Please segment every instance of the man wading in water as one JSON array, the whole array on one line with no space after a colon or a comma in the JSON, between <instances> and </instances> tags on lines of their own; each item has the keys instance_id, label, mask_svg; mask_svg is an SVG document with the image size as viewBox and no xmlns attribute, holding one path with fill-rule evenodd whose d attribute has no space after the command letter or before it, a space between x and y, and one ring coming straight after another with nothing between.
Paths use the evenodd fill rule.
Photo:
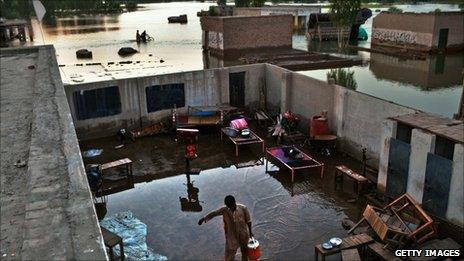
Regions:
<instances>
[{"instance_id":1,"label":"man wading in water","mask_svg":"<svg viewBox=\"0 0 464 261\"><path fill-rule=\"evenodd\" d=\"M224 228L226 240L225 251L225 261L234 260L237 249L240 247L242 256L242 260L248 260L247 255L247 244L249 239L253 236L251 226L251 218L248 209L243 204L236 204L235 198L229 194L224 200L225 206L213 211L198 221L199 225L217 216L223 215Z\"/></svg>"}]
</instances>

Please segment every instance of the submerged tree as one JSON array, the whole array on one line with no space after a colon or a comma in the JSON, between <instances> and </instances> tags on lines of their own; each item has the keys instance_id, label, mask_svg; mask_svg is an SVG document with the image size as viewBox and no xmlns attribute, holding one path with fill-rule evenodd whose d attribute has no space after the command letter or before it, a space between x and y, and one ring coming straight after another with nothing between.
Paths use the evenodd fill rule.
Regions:
<instances>
[{"instance_id":1,"label":"submerged tree","mask_svg":"<svg viewBox=\"0 0 464 261\"><path fill-rule=\"evenodd\" d=\"M344 37L343 32L347 27L351 28L351 27L356 21L357 16L359 11L361 7L361 0L330 0L330 5L331 19L337 27L338 37L338 44L340 49L345 45L345 41Z\"/></svg>"},{"instance_id":2,"label":"submerged tree","mask_svg":"<svg viewBox=\"0 0 464 261\"><path fill-rule=\"evenodd\" d=\"M251 0L251 6L256 7L260 7L264 6L265 2L265 0Z\"/></svg>"},{"instance_id":3,"label":"submerged tree","mask_svg":"<svg viewBox=\"0 0 464 261\"><path fill-rule=\"evenodd\" d=\"M403 10L397 7L393 6L389 7L388 11L390 12L397 13L402 13L403 11Z\"/></svg>"},{"instance_id":4,"label":"submerged tree","mask_svg":"<svg viewBox=\"0 0 464 261\"><path fill-rule=\"evenodd\" d=\"M250 0L235 0L234 3L235 1L235 6L238 7L249 7L250 5Z\"/></svg>"},{"instance_id":5,"label":"submerged tree","mask_svg":"<svg viewBox=\"0 0 464 261\"><path fill-rule=\"evenodd\" d=\"M336 68L338 69L332 69L327 73L327 77L328 79L332 79L336 82L334 83L337 84L356 91L357 85L357 83L354 77L354 71L347 70L340 68Z\"/></svg>"}]
</instances>

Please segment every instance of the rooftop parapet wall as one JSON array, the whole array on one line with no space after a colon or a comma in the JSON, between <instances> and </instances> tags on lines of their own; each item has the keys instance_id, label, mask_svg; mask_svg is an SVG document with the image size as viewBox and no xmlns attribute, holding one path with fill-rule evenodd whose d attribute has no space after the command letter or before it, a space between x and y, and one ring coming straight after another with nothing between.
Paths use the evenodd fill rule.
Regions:
<instances>
[{"instance_id":1,"label":"rooftop parapet wall","mask_svg":"<svg viewBox=\"0 0 464 261\"><path fill-rule=\"evenodd\" d=\"M318 5L273 5L275 6L252 7L234 7L233 12L234 16L260 15L279 14L291 14L294 16L308 16L312 13L320 13L322 7Z\"/></svg>"},{"instance_id":2,"label":"rooftop parapet wall","mask_svg":"<svg viewBox=\"0 0 464 261\"><path fill-rule=\"evenodd\" d=\"M86 176L69 108L59 74L53 46L41 46L39 47L2 49L0 56L2 99L1 143L2 185L1 207L2 257L27 260L41 259L46 260L106 260L107 257ZM28 166L17 169L13 164L19 159L24 160Z\"/></svg>"}]
</instances>

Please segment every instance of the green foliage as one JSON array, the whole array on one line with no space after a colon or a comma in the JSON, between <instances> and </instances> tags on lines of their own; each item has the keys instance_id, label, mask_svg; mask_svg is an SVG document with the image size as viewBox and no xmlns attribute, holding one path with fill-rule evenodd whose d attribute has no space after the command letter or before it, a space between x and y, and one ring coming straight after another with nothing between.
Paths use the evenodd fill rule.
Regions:
<instances>
[{"instance_id":1,"label":"green foliage","mask_svg":"<svg viewBox=\"0 0 464 261\"><path fill-rule=\"evenodd\" d=\"M330 78L334 79L335 83L341 86L354 90L356 90L357 86L356 80L354 78L354 71L347 70L340 68L336 69L331 69L327 74L327 78L329 79Z\"/></svg>"},{"instance_id":2,"label":"green foliage","mask_svg":"<svg viewBox=\"0 0 464 261\"><path fill-rule=\"evenodd\" d=\"M265 0L252 0L251 2L251 6L256 7L261 7L265 5Z\"/></svg>"},{"instance_id":3,"label":"green foliage","mask_svg":"<svg viewBox=\"0 0 464 261\"><path fill-rule=\"evenodd\" d=\"M23 18L28 18L32 13L32 7L31 2L23 0L0 0L0 17L3 17L8 19Z\"/></svg>"},{"instance_id":4,"label":"green foliage","mask_svg":"<svg viewBox=\"0 0 464 261\"><path fill-rule=\"evenodd\" d=\"M398 13L402 13L403 11L403 10L397 7L393 6L388 9L389 12Z\"/></svg>"},{"instance_id":5,"label":"green foliage","mask_svg":"<svg viewBox=\"0 0 464 261\"><path fill-rule=\"evenodd\" d=\"M208 12L209 16L219 16L219 12L217 10L215 6L210 6Z\"/></svg>"},{"instance_id":6,"label":"green foliage","mask_svg":"<svg viewBox=\"0 0 464 261\"><path fill-rule=\"evenodd\" d=\"M442 10L438 8L434 10L434 13L440 13L441 11Z\"/></svg>"},{"instance_id":7,"label":"green foliage","mask_svg":"<svg viewBox=\"0 0 464 261\"><path fill-rule=\"evenodd\" d=\"M126 9L130 11L136 10L138 6L138 3L134 0L128 0L125 4Z\"/></svg>"},{"instance_id":8,"label":"green foliage","mask_svg":"<svg viewBox=\"0 0 464 261\"><path fill-rule=\"evenodd\" d=\"M356 21L358 13L361 8L361 0L330 0L330 5L331 21L337 26L338 36L338 44L339 48L343 48L346 43L343 38L344 38L343 33L344 27L351 27Z\"/></svg>"},{"instance_id":9,"label":"green foliage","mask_svg":"<svg viewBox=\"0 0 464 261\"><path fill-rule=\"evenodd\" d=\"M227 3L227 1L225 0L217 0L217 5L226 5Z\"/></svg>"},{"instance_id":10,"label":"green foliage","mask_svg":"<svg viewBox=\"0 0 464 261\"><path fill-rule=\"evenodd\" d=\"M235 1L235 6L238 7L249 7L251 3L250 4L250 0L235 0L234 3Z\"/></svg>"},{"instance_id":11,"label":"green foliage","mask_svg":"<svg viewBox=\"0 0 464 261\"><path fill-rule=\"evenodd\" d=\"M254 7L260 7L264 6L265 2L265 0L251 0L251 6Z\"/></svg>"},{"instance_id":12,"label":"green foliage","mask_svg":"<svg viewBox=\"0 0 464 261\"><path fill-rule=\"evenodd\" d=\"M357 15L361 7L361 0L330 0L330 5L331 19L336 25L341 26L351 26L356 20Z\"/></svg>"}]
</instances>

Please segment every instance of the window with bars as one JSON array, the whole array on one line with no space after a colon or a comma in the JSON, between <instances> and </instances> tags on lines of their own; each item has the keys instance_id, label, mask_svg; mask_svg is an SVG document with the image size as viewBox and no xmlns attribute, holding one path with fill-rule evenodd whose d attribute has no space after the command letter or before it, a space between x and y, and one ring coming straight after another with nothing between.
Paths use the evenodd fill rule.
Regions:
<instances>
[{"instance_id":1,"label":"window with bars","mask_svg":"<svg viewBox=\"0 0 464 261\"><path fill-rule=\"evenodd\" d=\"M120 97L119 90L118 86L110 86L112 87L101 88L89 90L85 90L75 91L73 94L74 103L76 112L76 116L77 120L83 120L121 114L121 102Z\"/></svg>"},{"instance_id":2,"label":"window with bars","mask_svg":"<svg viewBox=\"0 0 464 261\"><path fill-rule=\"evenodd\" d=\"M185 102L184 83L178 83L176 84L172 84L158 85L146 87L147 113L173 108L174 106L179 107L185 107Z\"/></svg>"}]
</instances>

